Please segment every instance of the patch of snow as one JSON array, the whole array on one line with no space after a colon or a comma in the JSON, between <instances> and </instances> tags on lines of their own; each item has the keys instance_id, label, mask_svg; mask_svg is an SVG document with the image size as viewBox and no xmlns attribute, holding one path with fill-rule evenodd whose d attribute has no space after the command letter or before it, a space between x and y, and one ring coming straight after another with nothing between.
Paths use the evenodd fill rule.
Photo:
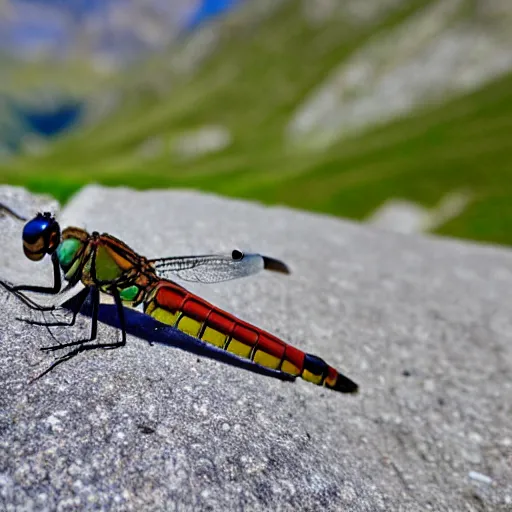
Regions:
<instances>
[{"instance_id":1,"label":"patch of snow","mask_svg":"<svg viewBox=\"0 0 512 512\"><path fill-rule=\"evenodd\" d=\"M425 231L425 227L427 223L428 210L412 202L403 200L391 199L386 202L371 215L367 221L372 224L380 228L408 234Z\"/></svg>"},{"instance_id":2,"label":"patch of snow","mask_svg":"<svg viewBox=\"0 0 512 512\"><path fill-rule=\"evenodd\" d=\"M512 32L507 24L488 23L478 17L460 20L460 11L464 4L461 0L440 0L416 13L394 30L377 36L345 62L311 95L292 117L287 128L287 135L292 142L299 141L302 145L306 139L322 147L370 126L387 122L425 103L440 103L445 99L458 93L472 91L512 69Z\"/></svg>"},{"instance_id":3,"label":"patch of snow","mask_svg":"<svg viewBox=\"0 0 512 512\"><path fill-rule=\"evenodd\" d=\"M174 141L173 149L179 156L189 158L201 156L204 154L216 152L228 147L232 141L232 136L228 129L222 126L216 125L207 125L196 130L182 135Z\"/></svg>"},{"instance_id":4,"label":"patch of snow","mask_svg":"<svg viewBox=\"0 0 512 512\"><path fill-rule=\"evenodd\" d=\"M451 219L456 217L462 213L470 202L471 198L469 193L463 191L459 191L447 195L440 202L436 208L428 209L410 201L395 199L391 199L387 201L367 218L367 222L380 228L402 233L409 234L429 231L435 229Z\"/></svg>"}]
</instances>

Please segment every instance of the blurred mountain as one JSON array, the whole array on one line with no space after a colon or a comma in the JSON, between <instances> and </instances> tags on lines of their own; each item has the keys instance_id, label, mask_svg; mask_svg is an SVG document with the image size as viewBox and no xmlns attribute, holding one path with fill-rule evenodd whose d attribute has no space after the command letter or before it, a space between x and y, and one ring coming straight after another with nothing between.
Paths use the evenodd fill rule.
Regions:
<instances>
[{"instance_id":1,"label":"blurred mountain","mask_svg":"<svg viewBox=\"0 0 512 512\"><path fill-rule=\"evenodd\" d=\"M166 48L179 34L196 29L209 20L230 11L245 0L175 0L171 2L162 0L3 0L0 4L0 52L26 60L37 58L60 59L89 59L101 67L107 62L117 68L149 52Z\"/></svg>"},{"instance_id":2,"label":"blurred mountain","mask_svg":"<svg viewBox=\"0 0 512 512\"><path fill-rule=\"evenodd\" d=\"M114 63L117 67L138 57L145 52L160 49L169 44L191 16L199 9L197 0L174 0L170 2L159 0L14 0L4 1L0 6L0 49L5 53L13 54L27 61L35 58L64 59L79 58L89 60L104 60Z\"/></svg>"},{"instance_id":3,"label":"blurred mountain","mask_svg":"<svg viewBox=\"0 0 512 512\"><path fill-rule=\"evenodd\" d=\"M68 93L81 90L87 106L81 129L36 152L22 145L23 155L6 161L0 168L5 180L50 192L62 199L88 181L141 187L186 186L356 218L374 218L379 207L394 198L422 206L417 212L439 212L433 221L415 221L410 225L425 225L440 233L512 244L512 169L509 164L512 150L512 4L507 0L294 0L249 0L227 14L217 15L185 37L178 37L161 50L88 84L83 66L77 66L59 82ZM465 197L447 216L444 206L446 197Z\"/></svg>"},{"instance_id":4,"label":"blurred mountain","mask_svg":"<svg viewBox=\"0 0 512 512\"><path fill-rule=\"evenodd\" d=\"M199 28L203 23L232 9L243 0L175 0L171 2L159 0L24 0L3 0L0 4L0 91L2 106L0 121L0 154L16 152L24 135L40 137L57 135L84 117L79 115L87 103L86 96L99 88L106 78L118 73L132 63L156 52L167 50L180 38Z\"/></svg>"}]
</instances>

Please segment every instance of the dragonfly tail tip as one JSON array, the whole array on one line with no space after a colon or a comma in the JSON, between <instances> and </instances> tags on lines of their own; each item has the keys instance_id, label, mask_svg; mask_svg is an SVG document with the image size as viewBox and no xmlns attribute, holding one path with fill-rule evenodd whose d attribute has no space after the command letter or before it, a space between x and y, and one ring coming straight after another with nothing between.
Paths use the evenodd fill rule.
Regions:
<instances>
[{"instance_id":1,"label":"dragonfly tail tip","mask_svg":"<svg viewBox=\"0 0 512 512\"><path fill-rule=\"evenodd\" d=\"M285 274L291 274L289 267L285 263L281 261L267 256L263 256L264 268L267 270L278 272Z\"/></svg>"},{"instance_id":2,"label":"dragonfly tail tip","mask_svg":"<svg viewBox=\"0 0 512 512\"><path fill-rule=\"evenodd\" d=\"M347 377L339 373L335 385L330 389L340 392L350 394L357 394L359 390L359 385Z\"/></svg>"}]
</instances>

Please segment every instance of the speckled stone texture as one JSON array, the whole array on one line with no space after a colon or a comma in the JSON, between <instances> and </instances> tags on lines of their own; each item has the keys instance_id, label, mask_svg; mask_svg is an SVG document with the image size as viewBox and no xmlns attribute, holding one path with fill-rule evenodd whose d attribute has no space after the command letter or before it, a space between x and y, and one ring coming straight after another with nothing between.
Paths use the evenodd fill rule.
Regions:
<instances>
[{"instance_id":1,"label":"speckled stone texture","mask_svg":"<svg viewBox=\"0 0 512 512\"><path fill-rule=\"evenodd\" d=\"M346 396L301 381L286 383L188 352L129 336L125 348L84 352L32 385L27 383L54 360L38 348L55 343L47 329L21 323L15 317L35 314L0 289L0 511L90 510L149 511L325 510L330 511L512 511L512 251L464 242L395 234L337 219L184 191L137 191L88 187L76 196L58 216L63 226L75 225L116 235L147 257L215 252L237 248L264 253L285 260L294 272L289 277L270 273L217 285L188 286L206 298L307 351L326 359L360 384L360 395ZM14 282L51 282L49 262L31 263L21 254L21 223L6 218L0 219L0 276ZM7 187L0 188L0 200L29 216L53 201ZM53 335L60 341L75 339L88 327L89 318L81 317L74 328L52 328ZM101 324L99 335L104 340L118 335L116 329Z\"/></svg>"}]
</instances>

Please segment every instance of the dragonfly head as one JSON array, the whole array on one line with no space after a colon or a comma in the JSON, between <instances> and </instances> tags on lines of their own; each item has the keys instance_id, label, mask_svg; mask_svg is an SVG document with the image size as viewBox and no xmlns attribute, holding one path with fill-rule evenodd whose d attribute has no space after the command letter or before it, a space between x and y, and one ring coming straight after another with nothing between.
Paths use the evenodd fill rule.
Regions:
<instances>
[{"instance_id":1,"label":"dragonfly head","mask_svg":"<svg viewBox=\"0 0 512 512\"><path fill-rule=\"evenodd\" d=\"M59 224L50 212L41 213L25 224L23 231L23 249L26 257L33 261L39 261L47 254L52 254L57 248L60 243L61 236Z\"/></svg>"}]
</instances>

